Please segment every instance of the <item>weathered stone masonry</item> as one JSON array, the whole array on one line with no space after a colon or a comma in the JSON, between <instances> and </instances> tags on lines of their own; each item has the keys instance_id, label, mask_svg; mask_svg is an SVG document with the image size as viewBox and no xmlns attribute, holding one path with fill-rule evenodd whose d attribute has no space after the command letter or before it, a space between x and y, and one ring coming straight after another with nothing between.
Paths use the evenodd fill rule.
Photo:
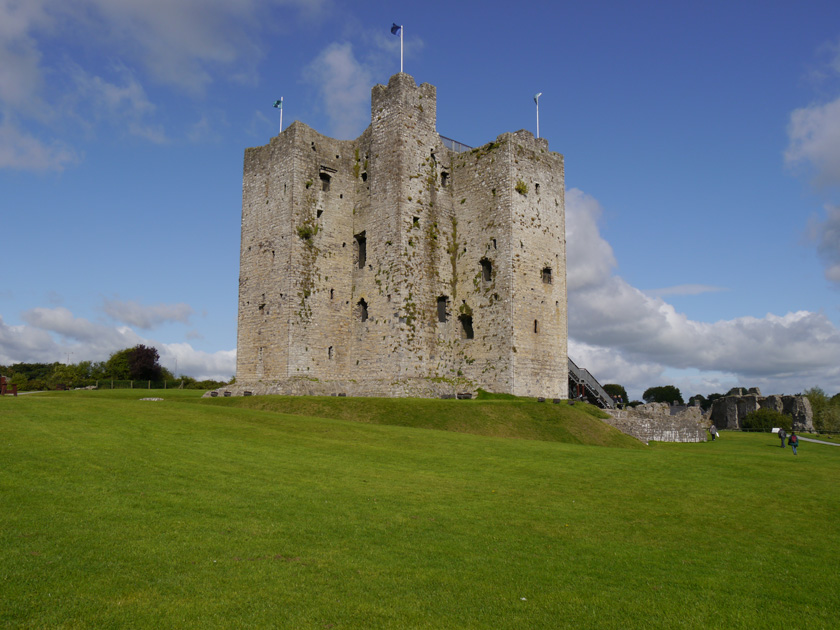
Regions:
<instances>
[{"instance_id":1,"label":"weathered stone masonry","mask_svg":"<svg viewBox=\"0 0 840 630\"><path fill-rule=\"evenodd\" d=\"M401 73L372 89L372 125L355 141L339 141L322 135L296 121L267 145L246 150L244 165L236 392L427 396L479 388L528 396L567 397L567 320L563 157L527 131L501 134L494 142L460 154L446 148L436 130L436 89L427 83L417 86L411 76Z\"/></svg>"}]
</instances>

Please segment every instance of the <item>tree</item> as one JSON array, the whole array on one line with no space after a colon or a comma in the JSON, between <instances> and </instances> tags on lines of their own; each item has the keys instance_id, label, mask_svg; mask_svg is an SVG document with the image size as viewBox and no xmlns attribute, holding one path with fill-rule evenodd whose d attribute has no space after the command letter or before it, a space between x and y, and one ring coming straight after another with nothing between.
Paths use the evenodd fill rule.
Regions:
<instances>
[{"instance_id":1,"label":"tree","mask_svg":"<svg viewBox=\"0 0 840 630\"><path fill-rule=\"evenodd\" d=\"M629 398L625 389L622 385L610 383L603 386L604 390L613 398L620 397L622 402L625 403L629 402Z\"/></svg>"},{"instance_id":2,"label":"tree","mask_svg":"<svg viewBox=\"0 0 840 630\"><path fill-rule=\"evenodd\" d=\"M812 407L814 424L815 429L820 432L835 432L840 431L840 394L836 395L830 399L822 389L818 387L812 387L804 392Z\"/></svg>"},{"instance_id":3,"label":"tree","mask_svg":"<svg viewBox=\"0 0 840 630\"><path fill-rule=\"evenodd\" d=\"M692 406L696 404L700 406L701 408L706 409L705 405L707 404L707 400L702 394L697 394L689 398L688 405Z\"/></svg>"},{"instance_id":4,"label":"tree","mask_svg":"<svg viewBox=\"0 0 840 630\"><path fill-rule=\"evenodd\" d=\"M666 386L661 386L648 388L643 394L643 398L646 403L654 402L663 403L670 403L675 402L681 405L685 404L679 389L671 384Z\"/></svg>"},{"instance_id":5,"label":"tree","mask_svg":"<svg viewBox=\"0 0 840 630\"><path fill-rule=\"evenodd\" d=\"M769 408L762 408L751 412L746 415L742 422L742 429L768 430L777 427L790 431L792 430L792 417Z\"/></svg>"},{"instance_id":6,"label":"tree","mask_svg":"<svg viewBox=\"0 0 840 630\"><path fill-rule=\"evenodd\" d=\"M131 380L161 380L162 374L162 369L158 362L159 358L159 354L156 348L140 344L129 350L128 357L129 372Z\"/></svg>"},{"instance_id":7,"label":"tree","mask_svg":"<svg viewBox=\"0 0 840 630\"><path fill-rule=\"evenodd\" d=\"M104 378L109 378L117 380L161 380L163 375L162 369L158 362L159 358L158 351L153 347L147 347L141 343L132 348L127 348L113 353L105 364L105 373Z\"/></svg>"},{"instance_id":8,"label":"tree","mask_svg":"<svg viewBox=\"0 0 840 630\"><path fill-rule=\"evenodd\" d=\"M129 355L133 349L127 348L113 353L105 364L105 378L120 380L129 380L130 376Z\"/></svg>"}]
</instances>

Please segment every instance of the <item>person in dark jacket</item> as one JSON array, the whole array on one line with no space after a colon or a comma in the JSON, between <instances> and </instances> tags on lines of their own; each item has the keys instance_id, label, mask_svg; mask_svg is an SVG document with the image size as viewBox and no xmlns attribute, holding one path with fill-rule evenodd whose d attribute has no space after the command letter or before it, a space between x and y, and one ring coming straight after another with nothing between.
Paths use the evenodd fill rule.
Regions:
<instances>
[{"instance_id":1,"label":"person in dark jacket","mask_svg":"<svg viewBox=\"0 0 840 630\"><path fill-rule=\"evenodd\" d=\"M788 442L792 449L794 455L797 455L798 438L793 430L788 438Z\"/></svg>"},{"instance_id":2,"label":"person in dark jacket","mask_svg":"<svg viewBox=\"0 0 840 630\"><path fill-rule=\"evenodd\" d=\"M785 440L787 436L787 435L784 429L780 427L779 433L779 437L781 441L781 448L785 449Z\"/></svg>"}]
</instances>

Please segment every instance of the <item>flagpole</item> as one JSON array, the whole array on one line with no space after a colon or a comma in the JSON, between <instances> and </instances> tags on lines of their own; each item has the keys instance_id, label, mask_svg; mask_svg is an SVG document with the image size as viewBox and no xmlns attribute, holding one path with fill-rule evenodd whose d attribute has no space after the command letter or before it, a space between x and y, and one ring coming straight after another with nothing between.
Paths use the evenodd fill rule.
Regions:
<instances>
[{"instance_id":1,"label":"flagpole","mask_svg":"<svg viewBox=\"0 0 840 630\"><path fill-rule=\"evenodd\" d=\"M536 104L536 138L540 138L539 125L539 98L543 93L538 93L534 96L534 100Z\"/></svg>"},{"instance_id":2,"label":"flagpole","mask_svg":"<svg viewBox=\"0 0 840 630\"><path fill-rule=\"evenodd\" d=\"M400 72L403 73L403 37L404 29L402 25L400 27L400 33L401 59Z\"/></svg>"},{"instance_id":3,"label":"flagpole","mask_svg":"<svg viewBox=\"0 0 840 630\"><path fill-rule=\"evenodd\" d=\"M282 133L283 125L283 98L281 95L280 104L280 128L279 132Z\"/></svg>"}]
</instances>

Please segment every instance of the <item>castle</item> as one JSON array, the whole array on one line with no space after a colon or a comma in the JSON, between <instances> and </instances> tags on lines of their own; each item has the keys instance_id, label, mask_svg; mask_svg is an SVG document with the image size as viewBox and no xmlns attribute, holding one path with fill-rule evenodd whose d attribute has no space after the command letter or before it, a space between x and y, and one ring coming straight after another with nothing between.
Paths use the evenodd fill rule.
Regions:
<instances>
[{"instance_id":1,"label":"castle","mask_svg":"<svg viewBox=\"0 0 840 630\"><path fill-rule=\"evenodd\" d=\"M337 394L380 396L436 396L482 389L518 395L563 398L568 396L566 263L563 155L548 151L548 142L525 131L506 133L478 149L464 150L436 132L436 88L401 72L372 90L371 124L357 140L339 142L296 121L265 146L246 149L244 166L237 353L236 393Z\"/></svg>"}]
</instances>

